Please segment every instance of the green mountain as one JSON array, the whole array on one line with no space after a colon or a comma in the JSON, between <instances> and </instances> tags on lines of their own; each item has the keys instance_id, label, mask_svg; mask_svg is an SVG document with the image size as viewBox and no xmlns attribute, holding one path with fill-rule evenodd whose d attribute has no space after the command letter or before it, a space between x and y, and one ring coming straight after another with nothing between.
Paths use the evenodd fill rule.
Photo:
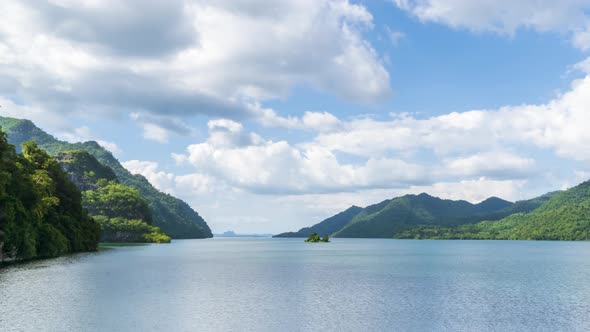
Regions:
<instances>
[{"instance_id":1,"label":"green mountain","mask_svg":"<svg viewBox=\"0 0 590 332\"><path fill-rule=\"evenodd\" d=\"M365 208L352 207L311 227L303 228L296 232L290 232L279 234L274 237L307 237L314 233L331 235L335 237L364 238L442 238L441 233L450 234L451 230L466 229L477 223L484 221L497 221L512 215L530 213L561 193L553 192L530 200L525 200L512 203L496 197L491 197L477 204L473 204L466 201L444 200L424 193L419 195L407 195L383 201Z\"/></svg>"},{"instance_id":2,"label":"green mountain","mask_svg":"<svg viewBox=\"0 0 590 332\"><path fill-rule=\"evenodd\" d=\"M485 221L473 224L468 224L452 227L427 227L412 229L400 234L400 238L455 239L482 239L537 240L590 240L590 180L563 192L551 193L535 199L534 203L542 202L541 206L526 212L516 213L496 221Z\"/></svg>"},{"instance_id":3,"label":"green mountain","mask_svg":"<svg viewBox=\"0 0 590 332\"><path fill-rule=\"evenodd\" d=\"M61 152L56 155L56 159L62 168L68 175L71 181L82 191L97 189L99 180L114 181L118 181L117 177L113 170L110 167L102 165L97 159L85 150L73 150L69 151Z\"/></svg>"},{"instance_id":4,"label":"green mountain","mask_svg":"<svg viewBox=\"0 0 590 332\"><path fill-rule=\"evenodd\" d=\"M120 184L114 172L108 167L103 165L89 153L83 150L72 150L58 153L56 158L62 169L67 172L69 178L82 192L82 204L101 226L101 242L170 242L170 238L157 227L151 225L153 220L152 213L147 202L143 199L138 191L130 187Z\"/></svg>"},{"instance_id":5,"label":"green mountain","mask_svg":"<svg viewBox=\"0 0 590 332\"><path fill-rule=\"evenodd\" d=\"M352 206L346 210L324 220L319 223L307 228L303 228L296 232L291 232L281 233L272 237L301 237L306 238L310 236L315 233L325 235L329 235L334 233L340 230L347 224L357 215L364 209L356 206Z\"/></svg>"},{"instance_id":6,"label":"green mountain","mask_svg":"<svg viewBox=\"0 0 590 332\"><path fill-rule=\"evenodd\" d=\"M350 221L347 225L332 236L340 237L387 238L391 238L396 234L415 225L451 225L486 220L488 215L510 207L513 203L496 198L490 198L478 204L472 204L466 201L444 200L424 193L419 195L407 195L380 203L375 206L370 206Z\"/></svg>"},{"instance_id":7,"label":"green mountain","mask_svg":"<svg viewBox=\"0 0 590 332\"><path fill-rule=\"evenodd\" d=\"M383 201L379 203L362 208L354 206L311 227L303 228L296 232L289 232L276 235L276 237L307 237L314 233L330 235L337 237L389 238L403 231L419 225L455 225L486 220L497 220L513 213L512 209L517 207L521 210L527 209L530 205L516 204L494 197L489 198L478 204L472 204L466 201L443 200L424 193L419 195L407 195Z\"/></svg>"},{"instance_id":8,"label":"green mountain","mask_svg":"<svg viewBox=\"0 0 590 332\"><path fill-rule=\"evenodd\" d=\"M86 151L96 158L101 164L112 169L120 183L126 186L136 189L149 205L153 216L153 225L158 227L173 238L205 238L212 237L212 233L205 221L186 203L168 194L160 192L151 185L146 178L140 175L134 175L124 168L112 154L97 143L92 141L81 143L70 143L58 140L37 127L30 120L22 120L4 117L0 117L0 126L8 135L8 141L18 147L22 143L28 141L35 141L43 149L53 156L65 151L76 150L82 150Z\"/></svg>"},{"instance_id":9,"label":"green mountain","mask_svg":"<svg viewBox=\"0 0 590 332\"><path fill-rule=\"evenodd\" d=\"M81 194L55 160L33 142L28 142L22 145L22 154L17 154L14 146L9 144L5 133L0 130L0 261L31 259L41 257L53 257L67 253L96 250L100 234L100 227L95 220L91 218L83 207Z\"/></svg>"}]
</instances>

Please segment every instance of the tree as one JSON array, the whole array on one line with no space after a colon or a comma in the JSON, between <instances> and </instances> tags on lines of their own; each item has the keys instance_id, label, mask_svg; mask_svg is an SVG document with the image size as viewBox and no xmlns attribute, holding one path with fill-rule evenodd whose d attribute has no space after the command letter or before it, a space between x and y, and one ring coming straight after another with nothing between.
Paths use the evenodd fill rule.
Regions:
<instances>
[{"instance_id":1,"label":"tree","mask_svg":"<svg viewBox=\"0 0 590 332\"><path fill-rule=\"evenodd\" d=\"M7 143L6 136L0 129L0 247L2 259L7 258L21 260L43 257L53 257L68 252L96 249L100 233L99 225L89 216L81 204L81 194L69 180L56 161L33 142L23 143L21 155L16 154L14 146Z\"/></svg>"}]
</instances>

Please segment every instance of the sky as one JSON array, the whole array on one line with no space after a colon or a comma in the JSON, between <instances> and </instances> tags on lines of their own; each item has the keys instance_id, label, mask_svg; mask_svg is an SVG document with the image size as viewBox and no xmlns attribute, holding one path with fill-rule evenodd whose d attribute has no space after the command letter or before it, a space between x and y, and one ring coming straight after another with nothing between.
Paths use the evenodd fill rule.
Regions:
<instances>
[{"instance_id":1,"label":"sky","mask_svg":"<svg viewBox=\"0 0 590 332\"><path fill-rule=\"evenodd\" d=\"M51 134L69 142L95 140L111 151L130 172L144 175L155 187L183 199L204 217L214 232L275 233L306 227L353 205L364 206L409 193L426 192L442 198L467 200L475 203L493 195L512 201L531 198L549 191L568 188L590 178L590 0L280 0L172 0L147 2L140 0L2 0L0 4L0 115L29 119Z\"/></svg>"}]
</instances>

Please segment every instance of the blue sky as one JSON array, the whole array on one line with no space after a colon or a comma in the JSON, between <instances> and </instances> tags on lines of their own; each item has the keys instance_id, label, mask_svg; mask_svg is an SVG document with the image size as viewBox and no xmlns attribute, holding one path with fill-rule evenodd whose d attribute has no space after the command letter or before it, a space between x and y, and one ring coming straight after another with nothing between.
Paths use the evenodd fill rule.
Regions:
<instances>
[{"instance_id":1,"label":"blue sky","mask_svg":"<svg viewBox=\"0 0 590 332\"><path fill-rule=\"evenodd\" d=\"M112 2L60 0L37 2L7 0L0 5L0 65L0 114L30 119L55 136L70 141L96 140L113 151L129 170L145 175L156 187L184 199L203 215L215 232L278 232L307 226L353 205L365 205L408 193L428 192L439 197L477 202L493 195L515 201L590 180L590 136L585 127L590 121L590 62L589 58L590 36L590 1L390 0L356 1L333 0L233 1L177 0L146 4L138 0Z\"/></svg>"}]
</instances>

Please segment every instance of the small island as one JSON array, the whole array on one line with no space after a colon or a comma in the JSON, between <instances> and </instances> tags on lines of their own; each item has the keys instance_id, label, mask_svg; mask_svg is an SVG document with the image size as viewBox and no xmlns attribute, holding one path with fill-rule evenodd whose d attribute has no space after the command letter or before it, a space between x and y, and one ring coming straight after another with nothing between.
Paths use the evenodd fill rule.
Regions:
<instances>
[{"instance_id":1,"label":"small island","mask_svg":"<svg viewBox=\"0 0 590 332\"><path fill-rule=\"evenodd\" d=\"M305 241L306 242L318 243L321 242L331 242L329 241L329 237L328 235L324 235L324 238L320 237L320 235L316 233L312 233Z\"/></svg>"}]
</instances>

